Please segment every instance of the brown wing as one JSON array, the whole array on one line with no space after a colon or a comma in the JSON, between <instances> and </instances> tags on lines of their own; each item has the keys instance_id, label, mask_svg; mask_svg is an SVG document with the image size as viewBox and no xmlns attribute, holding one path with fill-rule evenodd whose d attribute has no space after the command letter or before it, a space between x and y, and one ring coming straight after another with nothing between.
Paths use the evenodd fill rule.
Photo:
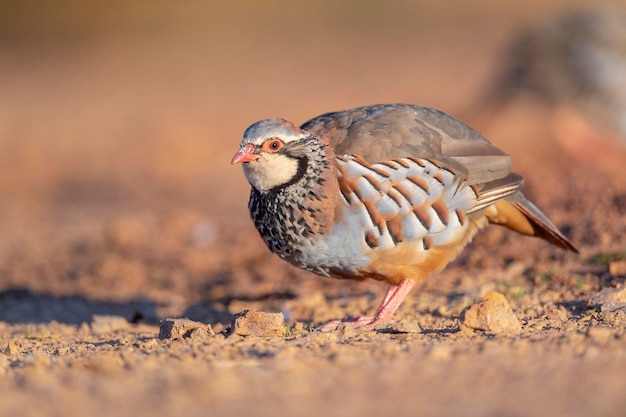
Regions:
<instances>
[{"instance_id":1,"label":"brown wing","mask_svg":"<svg viewBox=\"0 0 626 417\"><path fill-rule=\"evenodd\" d=\"M479 193L477 203L468 213L480 212L491 205L496 205L496 214L486 213L490 222L502 225L523 234L541 237L560 247L577 252L576 248L550 221L540 210L524 197L520 190L523 183L523 176L510 172L511 158L470 127L443 112L427 107L402 104L383 104L324 114L304 123L301 128L314 134L334 148L335 154L339 156L346 154L358 155L371 164L412 156L431 160L448 169L460 178L465 185L473 185Z\"/></svg>"},{"instance_id":2,"label":"brown wing","mask_svg":"<svg viewBox=\"0 0 626 417\"><path fill-rule=\"evenodd\" d=\"M364 107L321 115L305 123L301 128L327 140L330 145L334 147L336 155L351 154L359 155L372 164L402 157L415 156L436 161L443 166L450 169L470 185L484 183L503 178L509 174L511 162L508 155L488 142L485 138L465 124L440 111L426 107L401 104L389 104Z\"/></svg>"}]
</instances>

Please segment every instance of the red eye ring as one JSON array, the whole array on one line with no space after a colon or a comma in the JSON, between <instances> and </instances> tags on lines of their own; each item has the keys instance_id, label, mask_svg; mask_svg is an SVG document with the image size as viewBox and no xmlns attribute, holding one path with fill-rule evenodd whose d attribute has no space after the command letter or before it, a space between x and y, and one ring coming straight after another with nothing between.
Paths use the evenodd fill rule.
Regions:
<instances>
[{"instance_id":1,"label":"red eye ring","mask_svg":"<svg viewBox=\"0 0 626 417\"><path fill-rule=\"evenodd\" d=\"M262 147L264 151L269 152L276 152L283 148L284 144L281 140L277 138L273 138L273 139L268 140L264 143Z\"/></svg>"}]
</instances>

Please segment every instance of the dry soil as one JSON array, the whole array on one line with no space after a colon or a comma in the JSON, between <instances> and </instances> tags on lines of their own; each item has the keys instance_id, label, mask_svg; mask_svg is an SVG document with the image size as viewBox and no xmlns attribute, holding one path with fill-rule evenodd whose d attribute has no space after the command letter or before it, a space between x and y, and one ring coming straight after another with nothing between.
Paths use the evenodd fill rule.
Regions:
<instances>
[{"instance_id":1,"label":"dry soil","mask_svg":"<svg viewBox=\"0 0 626 417\"><path fill-rule=\"evenodd\" d=\"M284 3L210 6L197 3L175 9L164 3L133 2L109 8L44 2L40 11L17 7L3 23L0 115L0 416L82 416L311 415L626 416L626 240L626 170L606 170L602 161L565 152L554 139L553 111L522 99L496 113L473 117L506 37L524 23L562 6L558 1L507 7L494 2L448 3L428 7L411 2L365 3L355 1L301 6ZM311 329L326 320L373 312L385 289L380 283L328 280L288 266L267 251L249 220L246 207L248 188L239 167L228 165L244 129L257 119L274 116L301 122L326 111L379 102L408 102L434 106L459 116L512 155L515 169L526 177L526 192L580 249L580 254L566 253L544 242L490 226L448 268L414 291L399 310L397 327L376 332L341 331L322 333ZM464 308L481 302L489 292L502 293L519 325L475 331L462 324ZM228 331L232 316L245 310L284 314L285 324L280 336L242 336ZM184 318L210 325L212 329L159 339L159 321L165 318Z\"/></svg>"}]
</instances>

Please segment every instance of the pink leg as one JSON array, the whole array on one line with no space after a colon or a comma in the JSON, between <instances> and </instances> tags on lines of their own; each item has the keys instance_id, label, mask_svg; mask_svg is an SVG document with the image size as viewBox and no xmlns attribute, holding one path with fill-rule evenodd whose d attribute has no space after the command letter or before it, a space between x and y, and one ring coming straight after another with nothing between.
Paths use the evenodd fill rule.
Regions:
<instances>
[{"instance_id":1,"label":"pink leg","mask_svg":"<svg viewBox=\"0 0 626 417\"><path fill-rule=\"evenodd\" d=\"M380 305L376 311L373 317L363 316L350 321L342 320L333 320L319 327L318 330L328 331L336 329L343 324L354 328L363 329L373 329L378 325L387 322L393 321L393 316L400 305L417 282L417 281L406 279L396 286L391 286L386 293Z\"/></svg>"},{"instance_id":2,"label":"pink leg","mask_svg":"<svg viewBox=\"0 0 626 417\"><path fill-rule=\"evenodd\" d=\"M394 314L411 290L417 282L413 280L406 279L396 286L390 287L386 293L384 298L377 310L375 314L375 320L382 322L387 320L391 320Z\"/></svg>"}]
</instances>

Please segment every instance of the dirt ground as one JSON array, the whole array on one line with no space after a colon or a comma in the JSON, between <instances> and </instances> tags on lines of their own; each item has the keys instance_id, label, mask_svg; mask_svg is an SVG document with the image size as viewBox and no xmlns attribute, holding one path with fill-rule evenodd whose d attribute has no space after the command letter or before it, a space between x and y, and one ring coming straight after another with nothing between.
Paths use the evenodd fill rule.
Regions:
<instances>
[{"instance_id":1,"label":"dirt ground","mask_svg":"<svg viewBox=\"0 0 626 417\"><path fill-rule=\"evenodd\" d=\"M173 9L168 2L138 1L86 6L79 2L43 2L37 11L17 2L2 14L0 37L0 344L0 416L252 415L433 416L615 416L626 415L626 170L563 151L554 138L554 111L521 98L495 114L477 115L478 100L497 66L498 52L514 30L571 2L526 2L504 9L496 2L440 2L429 7L419 2L321 2L303 6L289 1L211 6L198 1ZM239 167L228 165L246 126L259 119L278 116L301 122L326 111L382 102L406 102L434 106L464 119L513 156L514 168L526 177L526 193L580 249L579 256L491 225L447 269L413 292L399 310L398 322L410 325L390 332L314 331L310 328L326 320L373 312L386 288L379 283L330 280L290 267L267 251L246 213L249 188ZM522 329L500 333L468 330L460 322L463 309L482 300L490 290L504 294ZM232 315L249 309L285 314L285 335L272 337L241 336L227 333ZM159 340L159 320L170 317L210 324L215 335ZM609 157L626 154L618 144Z\"/></svg>"}]
</instances>

